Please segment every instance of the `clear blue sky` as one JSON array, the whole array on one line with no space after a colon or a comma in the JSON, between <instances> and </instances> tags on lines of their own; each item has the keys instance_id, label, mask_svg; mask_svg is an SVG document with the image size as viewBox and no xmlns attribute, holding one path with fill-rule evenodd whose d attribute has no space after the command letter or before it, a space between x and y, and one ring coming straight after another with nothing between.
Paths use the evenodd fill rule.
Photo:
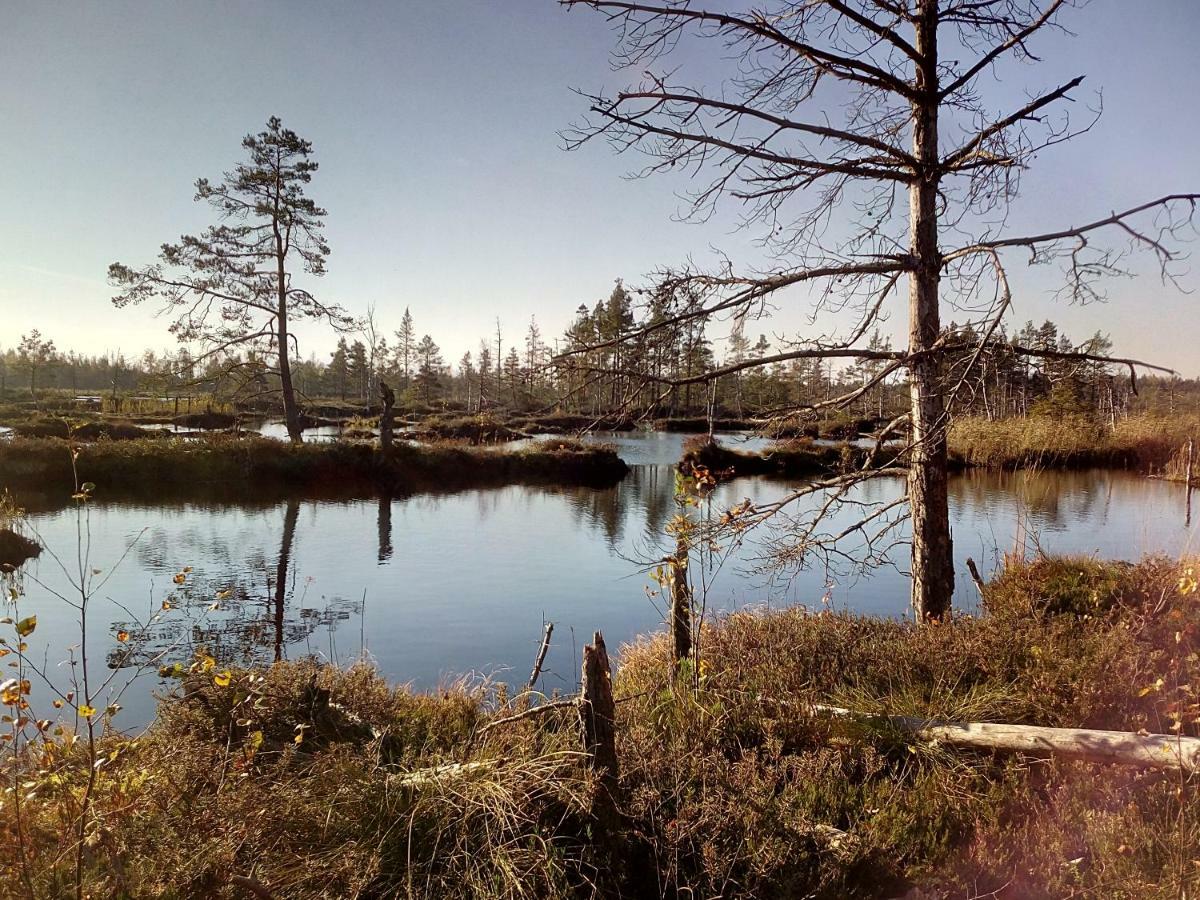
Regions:
<instances>
[{"instance_id":1,"label":"clear blue sky","mask_svg":"<svg viewBox=\"0 0 1200 900\"><path fill-rule=\"evenodd\" d=\"M658 265L708 259L716 246L740 262L758 259L748 234L732 232L728 216L700 226L672 221L683 179L626 180L633 158L617 158L602 144L565 154L555 134L584 110L572 87L614 86L637 77L609 71L610 32L601 17L587 10L563 11L551 0L414 0L410 2L108 2L7 4L0 29L0 180L0 347L35 326L63 347L92 352L171 347L164 323L145 309L113 310L104 275L109 262L150 263L161 243L209 222L206 209L190 201L196 176L217 176L240 157L239 140L274 114L314 143L321 166L310 192L327 210L332 254L321 294L361 315L372 301L389 332L409 305L420 333L430 332L453 361L503 320L507 342L518 343L532 313L550 338L565 326L577 305L606 295L618 275L634 282ZM1173 190L1200 191L1200 98L1195 79L1198 0L1096 0L1066 20L1078 36L1047 35L1038 44L1044 65L1007 67L992 99L1001 101L1087 73L1082 100L1103 87L1105 115L1097 129L1072 144L1044 152L1011 219L1015 231L1070 225ZM1196 300L1161 285L1148 264L1145 277L1112 285L1109 304L1076 309L1050 302L1041 276L1018 280L1015 320L1053 318L1079 339L1099 328L1112 334L1118 349L1200 375ZM332 337L308 331L301 351L327 354ZM800 311L787 311L766 331L802 328ZM1200 258L1182 282L1200 292Z\"/></svg>"}]
</instances>

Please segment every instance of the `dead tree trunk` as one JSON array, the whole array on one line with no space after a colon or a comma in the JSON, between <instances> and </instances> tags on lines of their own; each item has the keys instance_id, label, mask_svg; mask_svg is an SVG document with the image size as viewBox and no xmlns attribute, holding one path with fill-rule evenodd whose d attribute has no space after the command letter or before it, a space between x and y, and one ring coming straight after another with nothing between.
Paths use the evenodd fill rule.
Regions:
<instances>
[{"instance_id":1,"label":"dead tree trunk","mask_svg":"<svg viewBox=\"0 0 1200 900\"><path fill-rule=\"evenodd\" d=\"M672 638L672 654L675 664L689 656L692 648L692 595L688 580L688 549L686 539L681 536L678 540L676 554L669 558L670 586L670 623Z\"/></svg>"},{"instance_id":2,"label":"dead tree trunk","mask_svg":"<svg viewBox=\"0 0 1200 900\"><path fill-rule=\"evenodd\" d=\"M584 749L590 758L592 767L600 777L600 788L597 805L615 811L619 772L615 741L615 707L612 690L610 663L602 633L596 631L591 645L585 646L583 654L580 708L580 716Z\"/></svg>"},{"instance_id":3,"label":"dead tree trunk","mask_svg":"<svg viewBox=\"0 0 1200 900\"><path fill-rule=\"evenodd\" d=\"M382 406L380 418L380 449L386 452L391 450L394 438L394 412L395 396L393 390L384 382L380 380L379 384Z\"/></svg>"},{"instance_id":4,"label":"dead tree trunk","mask_svg":"<svg viewBox=\"0 0 1200 900\"><path fill-rule=\"evenodd\" d=\"M939 285L942 264L938 244L938 97L937 46L938 0L922 0L916 27L916 48L922 59L917 68L917 97L912 101L913 153L918 165L910 187L910 245L911 263L909 307L909 351L917 357L910 363L911 421L911 457L908 480L912 525L911 560L911 600L919 621L941 620L950 608L954 580L948 509L946 423L941 381L941 354L933 349L940 336Z\"/></svg>"},{"instance_id":5,"label":"dead tree trunk","mask_svg":"<svg viewBox=\"0 0 1200 900\"><path fill-rule=\"evenodd\" d=\"M626 882L628 852L623 841L621 816L618 808L619 790L619 771L615 740L615 706L612 689L610 664L602 633L596 631L592 644L585 647L583 654L581 691L578 705L584 750L590 766L599 778L591 800L595 844L598 852L597 867L603 881L617 886L617 890L604 893L621 896L620 886Z\"/></svg>"}]
</instances>

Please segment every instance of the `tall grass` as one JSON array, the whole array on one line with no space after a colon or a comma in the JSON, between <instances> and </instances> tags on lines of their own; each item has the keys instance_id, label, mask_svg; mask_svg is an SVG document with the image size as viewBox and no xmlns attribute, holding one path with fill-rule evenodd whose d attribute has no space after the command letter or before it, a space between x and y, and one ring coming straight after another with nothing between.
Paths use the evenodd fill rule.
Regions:
<instances>
[{"instance_id":1,"label":"tall grass","mask_svg":"<svg viewBox=\"0 0 1200 900\"><path fill-rule=\"evenodd\" d=\"M1161 470L1190 436L1200 434L1200 419L1194 416L1166 417L1144 415L1118 420L1115 426L1085 416L1045 416L992 420L976 417L958 419L952 424L949 435L949 447L952 458L965 465L1009 468L1111 466L1137 468L1148 472Z\"/></svg>"}]
</instances>

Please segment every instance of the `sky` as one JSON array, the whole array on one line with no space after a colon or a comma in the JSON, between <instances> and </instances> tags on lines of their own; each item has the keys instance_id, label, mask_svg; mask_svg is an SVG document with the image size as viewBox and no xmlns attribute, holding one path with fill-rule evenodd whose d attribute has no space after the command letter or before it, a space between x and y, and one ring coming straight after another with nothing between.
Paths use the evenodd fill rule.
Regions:
<instances>
[{"instance_id":1,"label":"sky","mask_svg":"<svg viewBox=\"0 0 1200 900\"><path fill-rule=\"evenodd\" d=\"M0 31L0 348L36 327L63 349L92 353L173 348L165 323L148 307L114 310L105 271L113 260L139 266L153 261L159 245L210 224L208 209L191 201L196 177L217 177L241 158L240 139L274 115L312 142L320 165L309 194L328 210L327 235L332 251L320 295L362 316L371 304L389 333L409 306L419 334L430 333L451 361L502 325L505 344L520 344L532 315L548 339L564 330L577 306L608 295L617 277L636 285L659 266L710 260L717 249L742 266L762 260L752 233L736 230L733 206L703 225L677 221L687 177L627 178L638 162L599 143L566 153L557 134L586 110L574 89L617 88L640 75L610 70L613 36L602 17L585 8L567 12L551 0L423 0L335 3L282 0L97 2L5 3ZM1076 35L1046 34L1036 45L1042 64L1005 66L987 96L999 108L1021 103L1028 93L1086 73L1079 107L1103 90L1104 116L1090 134L1041 154L1010 220L1013 232L1044 231L1086 221L1167 193L1200 190L1200 96L1195 77L1195 37L1200 31L1200 3L1195 0L1095 0L1063 21ZM1050 298L1051 271L1017 276L1012 323L1051 318L1079 340L1098 330L1111 334L1116 350L1200 376L1194 295L1163 284L1146 260L1135 278L1112 283L1104 305L1069 306ZM802 332L805 311L789 308L759 329L772 335ZM312 328L301 330L302 354L328 355L335 337ZM1181 267L1183 288L1200 292L1199 259ZM886 326L898 337L904 315L898 305ZM706 73L702 57L691 59L702 81Z\"/></svg>"}]
</instances>

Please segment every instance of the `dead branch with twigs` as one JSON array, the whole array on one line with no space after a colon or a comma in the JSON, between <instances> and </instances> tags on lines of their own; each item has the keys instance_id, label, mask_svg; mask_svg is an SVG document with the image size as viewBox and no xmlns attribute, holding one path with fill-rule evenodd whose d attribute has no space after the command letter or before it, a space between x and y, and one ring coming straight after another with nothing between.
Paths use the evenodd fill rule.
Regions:
<instances>
[{"instance_id":1,"label":"dead branch with twigs","mask_svg":"<svg viewBox=\"0 0 1200 900\"><path fill-rule=\"evenodd\" d=\"M774 365L801 360L874 361L880 366L862 387L815 403L776 408L762 425L821 410L844 409L886 379L906 378L911 402L897 443L869 455L870 465L804 486L784 501L725 522L726 536L740 541L748 524L779 523L771 557L792 563L842 554L836 544L855 534L863 561L878 565L883 548L909 543L913 606L921 619L941 619L949 609L954 580L947 493L947 433L955 404L995 355L1128 367L1135 387L1136 368L1168 371L1141 360L1080 348L1026 346L1004 337L1003 323L1012 310L1008 254L1024 250L1029 265L1060 264L1062 296L1080 303L1099 299L1104 279L1130 273L1124 259L1135 250L1151 254L1165 283L1181 286L1178 244L1194 231L1198 193L1174 192L1076 226L1011 237L1000 228L1036 153L1085 134L1101 115L1098 100L1080 126L1066 111L1079 97L1083 76L1038 92L1016 110L989 103L987 76L1014 60L1036 61L1043 32L1060 31L1073 0L911 0L776 0L746 13L704 10L682 0L559 0L566 8L585 7L606 17L616 35L614 69L642 73L641 80L613 91L581 92L588 112L561 136L572 151L598 139L647 160L639 175L681 171L694 182L683 217L706 220L722 202L739 206L742 227L758 229L777 267L742 273L727 259L711 272L691 265L656 272L642 292L649 313L645 322L608 339L567 348L552 363L574 379L612 379L631 412L665 394ZM795 336L780 353L736 360L706 370L671 374L655 363L656 347L708 323L768 318L776 306L806 304L813 318L851 323L818 336ZM719 84L703 86L667 61L678 47L690 42L721 46L729 66ZM901 305L897 287L907 280L908 347L894 351L862 346L864 338ZM859 486L881 474L905 477L907 505L865 502ZM944 330L941 315L948 306L967 317L956 335ZM862 513L848 527L839 512L856 508ZM802 497L818 498L792 517Z\"/></svg>"}]
</instances>

